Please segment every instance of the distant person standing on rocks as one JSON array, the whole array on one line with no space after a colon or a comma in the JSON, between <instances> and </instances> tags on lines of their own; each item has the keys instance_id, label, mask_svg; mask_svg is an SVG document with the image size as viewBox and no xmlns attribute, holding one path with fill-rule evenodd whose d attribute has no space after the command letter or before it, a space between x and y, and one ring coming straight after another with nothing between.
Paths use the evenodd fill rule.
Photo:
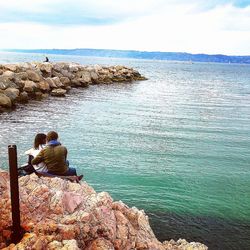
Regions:
<instances>
[{"instance_id":1,"label":"distant person standing on rocks","mask_svg":"<svg viewBox=\"0 0 250 250\"><path fill-rule=\"evenodd\" d=\"M47 140L47 144L45 148L31 161L32 165L41 163L39 162L44 162L48 169L49 174L65 176L75 176L77 175L76 170L77 169L69 167L69 164L67 160L67 151L66 147L61 145L61 144L58 140L58 136L57 132L53 131L49 131L51 132L48 132L46 140Z\"/></svg>"}]
</instances>

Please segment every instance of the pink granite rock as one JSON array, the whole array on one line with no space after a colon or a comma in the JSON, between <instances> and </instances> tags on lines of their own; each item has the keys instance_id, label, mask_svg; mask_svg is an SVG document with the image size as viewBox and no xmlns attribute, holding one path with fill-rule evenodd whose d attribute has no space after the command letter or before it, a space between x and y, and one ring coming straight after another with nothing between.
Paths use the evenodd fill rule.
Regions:
<instances>
[{"instance_id":1,"label":"pink granite rock","mask_svg":"<svg viewBox=\"0 0 250 250\"><path fill-rule=\"evenodd\" d=\"M137 249L150 249L154 250L175 249L187 249L206 250L207 247L199 243L189 243L184 240L174 241L170 241L162 243L157 240L149 224L148 218L144 212L135 208L130 208L120 201L115 203L107 192L96 193L86 182L74 183L58 178L54 178L38 177L34 174L19 178L20 196L21 225L27 232L22 239L17 245L7 243L10 237L11 211L9 183L9 176L7 172L0 170L0 249L62 249L75 250L80 249L95 250L122 249L126 250Z\"/></svg>"}]
</instances>

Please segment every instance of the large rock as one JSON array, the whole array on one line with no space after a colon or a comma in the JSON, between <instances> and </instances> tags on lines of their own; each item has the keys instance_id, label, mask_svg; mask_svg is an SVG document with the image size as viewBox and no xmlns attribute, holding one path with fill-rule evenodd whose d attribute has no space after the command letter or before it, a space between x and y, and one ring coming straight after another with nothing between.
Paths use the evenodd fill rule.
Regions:
<instances>
[{"instance_id":1,"label":"large rock","mask_svg":"<svg viewBox=\"0 0 250 250\"><path fill-rule=\"evenodd\" d=\"M46 63L46 62L41 64L40 63L39 68L42 72L51 73L52 69L52 65L50 63Z\"/></svg>"},{"instance_id":2,"label":"large rock","mask_svg":"<svg viewBox=\"0 0 250 250\"><path fill-rule=\"evenodd\" d=\"M53 89L51 93L52 96L56 96L61 97L65 96L65 95L67 91L65 89L59 88L57 89Z\"/></svg>"},{"instance_id":3,"label":"large rock","mask_svg":"<svg viewBox=\"0 0 250 250\"><path fill-rule=\"evenodd\" d=\"M45 78L45 81L49 84L50 88L53 88L51 89L56 88L57 88L57 86L53 80L52 78Z\"/></svg>"},{"instance_id":4,"label":"large rock","mask_svg":"<svg viewBox=\"0 0 250 250\"><path fill-rule=\"evenodd\" d=\"M7 88L4 92L4 94L10 98L12 102L14 102L18 99L20 91L18 89L14 88Z\"/></svg>"},{"instance_id":5,"label":"large rock","mask_svg":"<svg viewBox=\"0 0 250 250\"><path fill-rule=\"evenodd\" d=\"M24 91L20 93L18 100L20 103L27 103L29 99L28 93Z\"/></svg>"},{"instance_id":6,"label":"large rock","mask_svg":"<svg viewBox=\"0 0 250 250\"><path fill-rule=\"evenodd\" d=\"M17 65L15 64L8 64L4 65L4 68L11 71L15 72L17 69Z\"/></svg>"},{"instance_id":7,"label":"large rock","mask_svg":"<svg viewBox=\"0 0 250 250\"><path fill-rule=\"evenodd\" d=\"M28 76L28 79L34 82L39 82L41 79L41 77L37 71L33 70L27 70L26 72Z\"/></svg>"},{"instance_id":8,"label":"large rock","mask_svg":"<svg viewBox=\"0 0 250 250\"><path fill-rule=\"evenodd\" d=\"M61 82L59 77L54 77L52 78L51 78L54 83L55 84L57 88L59 88L63 87L63 86L62 82Z\"/></svg>"},{"instance_id":9,"label":"large rock","mask_svg":"<svg viewBox=\"0 0 250 250\"><path fill-rule=\"evenodd\" d=\"M0 106L4 107L5 108L10 108L12 107L12 103L10 98L6 95L2 93L0 93Z\"/></svg>"},{"instance_id":10,"label":"large rock","mask_svg":"<svg viewBox=\"0 0 250 250\"><path fill-rule=\"evenodd\" d=\"M149 224L148 218L144 212L135 208L130 208L120 201L114 202L107 192L96 193L86 182L74 183L57 178L52 178L38 177L34 174L19 178L20 196L21 226L27 231L20 243L16 245L12 244L6 248L6 250L17 249L71 249L102 250L112 249L123 250L129 250L133 249L142 250L163 250L167 249L182 250L207 250L206 246L196 243L188 243L182 240L162 243L157 240ZM0 170L0 233L0 248L6 247L10 236L10 229L11 221L10 206L9 177L8 173Z\"/></svg>"},{"instance_id":11,"label":"large rock","mask_svg":"<svg viewBox=\"0 0 250 250\"><path fill-rule=\"evenodd\" d=\"M32 93L36 91L37 89L37 84L35 82L27 80L28 81L24 81L24 86L23 90L27 92L28 93Z\"/></svg>"},{"instance_id":12,"label":"large rock","mask_svg":"<svg viewBox=\"0 0 250 250\"><path fill-rule=\"evenodd\" d=\"M108 84L115 82L130 82L134 80L141 80L145 79L139 72L131 68L120 66L112 66L110 67L97 65L91 66L85 66L75 63L70 63L58 62L52 63L48 62L44 63L40 62L33 62L29 63L24 63L0 65L0 92L8 96L12 101L12 105L16 103L16 101L23 102L27 102L29 98L34 98L41 99L46 98L48 94L56 96L65 96L65 90L68 91L73 87L87 87L91 84L97 84L101 83ZM1 113L4 109L1 105Z\"/></svg>"},{"instance_id":13,"label":"large rock","mask_svg":"<svg viewBox=\"0 0 250 250\"><path fill-rule=\"evenodd\" d=\"M11 81L8 76L1 75L0 78L0 90L4 90L8 88L9 86L10 88Z\"/></svg>"},{"instance_id":14,"label":"large rock","mask_svg":"<svg viewBox=\"0 0 250 250\"><path fill-rule=\"evenodd\" d=\"M37 84L37 85L40 90L47 92L50 90L50 86L48 82L46 81L42 81Z\"/></svg>"}]
</instances>

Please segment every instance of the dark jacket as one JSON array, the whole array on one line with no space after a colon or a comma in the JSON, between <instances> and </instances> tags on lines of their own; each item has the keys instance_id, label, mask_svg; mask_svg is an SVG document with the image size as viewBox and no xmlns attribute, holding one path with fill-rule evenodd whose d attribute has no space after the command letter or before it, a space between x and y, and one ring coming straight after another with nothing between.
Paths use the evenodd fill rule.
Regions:
<instances>
[{"instance_id":1,"label":"dark jacket","mask_svg":"<svg viewBox=\"0 0 250 250\"><path fill-rule=\"evenodd\" d=\"M56 174L63 174L68 170L68 166L66 164L67 151L66 147L65 147L61 145L58 145L54 146L47 146L43 149L40 152L31 162L33 166L41 162L44 162L48 169L48 171L50 171Z\"/></svg>"}]
</instances>

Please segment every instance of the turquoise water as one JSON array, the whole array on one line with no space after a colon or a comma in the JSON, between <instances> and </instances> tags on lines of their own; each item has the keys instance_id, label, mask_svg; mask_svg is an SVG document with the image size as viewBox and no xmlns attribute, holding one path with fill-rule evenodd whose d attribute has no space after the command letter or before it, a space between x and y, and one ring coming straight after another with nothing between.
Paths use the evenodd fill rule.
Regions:
<instances>
[{"instance_id":1,"label":"turquoise water","mask_svg":"<svg viewBox=\"0 0 250 250\"><path fill-rule=\"evenodd\" d=\"M120 199L132 206L136 206L148 212L153 227L159 239L177 238L183 235L190 240L199 240L209 245L210 249L244 249L250 249L250 170L250 65L236 65L170 62L142 60L74 57L68 56L50 56L53 61L75 61L83 64L124 65L131 66L137 69L150 80L129 84L120 84L93 86L87 89L73 89L66 98L50 98L41 102L33 101L29 105L18 107L15 112L0 114L1 133L0 138L0 167L7 168L7 144L17 143L20 163L25 162L24 151L31 146L34 136L37 132L58 131L62 142L68 147L70 164L85 175L85 180L98 191L108 191L116 201ZM0 53L0 62L43 60L44 55L28 54Z\"/></svg>"}]
</instances>

